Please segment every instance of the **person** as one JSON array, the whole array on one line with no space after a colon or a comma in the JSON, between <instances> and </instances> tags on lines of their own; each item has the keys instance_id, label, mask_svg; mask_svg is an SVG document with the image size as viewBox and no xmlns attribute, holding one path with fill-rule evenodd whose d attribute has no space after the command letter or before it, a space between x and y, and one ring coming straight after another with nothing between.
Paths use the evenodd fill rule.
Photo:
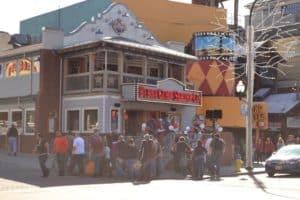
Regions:
<instances>
[{"instance_id":1,"label":"person","mask_svg":"<svg viewBox=\"0 0 300 200\"><path fill-rule=\"evenodd\" d=\"M111 155L111 151L107 141L107 137L104 137L104 142L103 140L104 148L104 154L103 171L103 175L106 176L111 177L112 175L112 168Z\"/></svg>"},{"instance_id":2,"label":"person","mask_svg":"<svg viewBox=\"0 0 300 200\"><path fill-rule=\"evenodd\" d=\"M156 165L155 150L155 146L153 141L150 135L149 134L145 134L147 135L144 135L144 139L141 146L140 153L139 157L142 163L141 178L142 180L149 181L155 176L156 172Z\"/></svg>"},{"instance_id":3,"label":"person","mask_svg":"<svg viewBox=\"0 0 300 200\"><path fill-rule=\"evenodd\" d=\"M79 170L79 175L83 175L84 171L84 164L85 148L85 144L84 140L79 133L76 133L73 142L73 147L71 159L70 164L69 171L72 175L74 174L74 170L75 166L77 166Z\"/></svg>"},{"instance_id":4,"label":"person","mask_svg":"<svg viewBox=\"0 0 300 200\"><path fill-rule=\"evenodd\" d=\"M58 173L59 176L64 176L65 174L65 170L68 151L69 147L69 143L67 137L64 135L59 131L56 134L56 136L53 143L54 148L54 152L56 155L56 159L58 167L59 172Z\"/></svg>"},{"instance_id":5,"label":"person","mask_svg":"<svg viewBox=\"0 0 300 200\"><path fill-rule=\"evenodd\" d=\"M265 159L269 158L275 150L275 149L274 145L269 137L267 137L264 145L264 151Z\"/></svg>"},{"instance_id":6,"label":"person","mask_svg":"<svg viewBox=\"0 0 300 200\"><path fill-rule=\"evenodd\" d=\"M188 164L188 154L191 153L191 149L189 145L186 142L186 140L184 136L180 136L178 141L175 147L175 156L174 158L175 162L175 166L178 172L179 172L185 175L186 173L187 168Z\"/></svg>"},{"instance_id":7,"label":"person","mask_svg":"<svg viewBox=\"0 0 300 200\"><path fill-rule=\"evenodd\" d=\"M36 147L34 151L38 153L38 157L39 163L42 173L42 177L48 177L50 172L46 165L46 162L48 158L49 152L49 144L46 139L45 139L43 135L39 134L38 135L38 139Z\"/></svg>"},{"instance_id":8,"label":"person","mask_svg":"<svg viewBox=\"0 0 300 200\"><path fill-rule=\"evenodd\" d=\"M278 151L281 147L285 146L285 145L284 141L282 137L279 137L278 140L277 145L276 146Z\"/></svg>"},{"instance_id":9,"label":"person","mask_svg":"<svg viewBox=\"0 0 300 200\"><path fill-rule=\"evenodd\" d=\"M287 138L286 143L287 145L294 144L295 144L295 136L291 134L289 134Z\"/></svg>"},{"instance_id":10,"label":"person","mask_svg":"<svg viewBox=\"0 0 300 200\"><path fill-rule=\"evenodd\" d=\"M214 134L213 138L210 143L211 157L210 163L211 173L211 179L219 179L220 177L220 166L221 160L225 150L225 144L223 140L224 139L221 139L219 134L217 133L215 134Z\"/></svg>"},{"instance_id":11,"label":"person","mask_svg":"<svg viewBox=\"0 0 300 200\"><path fill-rule=\"evenodd\" d=\"M115 150L116 152L116 159L115 164L116 176L121 178L125 178L126 176L125 169L126 165L127 147L127 145L124 136L120 135L117 143L116 144Z\"/></svg>"},{"instance_id":12,"label":"person","mask_svg":"<svg viewBox=\"0 0 300 200\"><path fill-rule=\"evenodd\" d=\"M205 167L205 162L207 151L203 146L202 143L203 142L199 140L196 147L193 151L192 155L193 171L193 177L194 179L198 179L202 180L203 178Z\"/></svg>"},{"instance_id":13,"label":"person","mask_svg":"<svg viewBox=\"0 0 300 200\"><path fill-rule=\"evenodd\" d=\"M138 150L136 146L133 138L131 138L128 140L127 147L126 166L126 169L127 175L130 179L134 179L138 178L138 173L139 169L138 164L139 166L138 157Z\"/></svg>"},{"instance_id":14,"label":"person","mask_svg":"<svg viewBox=\"0 0 300 200\"><path fill-rule=\"evenodd\" d=\"M89 147L90 152L89 152L91 160L93 161L95 165L95 169L94 176L96 177L100 176L101 172L101 164L103 167L103 163L100 162L104 160L104 150L103 143L99 135L98 136L96 132L91 136L89 144L90 149Z\"/></svg>"},{"instance_id":15,"label":"person","mask_svg":"<svg viewBox=\"0 0 300 200\"><path fill-rule=\"evenodd\" d=\"M263 162L264 146L264 144L262 138L257 138L255 144L255 156L257 163Z\"/></svg>"},{"instance_id":16,"label":"person","mask_svg":"<svg viewBox=\"0 0 300 200\"><path fill-rule=\"evenodd\" d=\"M17 143L18 131L15 126L16 125L12 124L11 129L10 127L7 133L9 147L8 154L11 155L11 152L15 157L17 154Z\"/></svg>"}]
</instances>

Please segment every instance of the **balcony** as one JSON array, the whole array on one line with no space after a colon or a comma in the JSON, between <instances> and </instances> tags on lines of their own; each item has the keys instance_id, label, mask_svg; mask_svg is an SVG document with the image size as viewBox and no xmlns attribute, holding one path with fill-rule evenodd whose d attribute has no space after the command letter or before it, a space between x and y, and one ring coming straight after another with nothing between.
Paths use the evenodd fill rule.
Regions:
<instances>
[{"instance_id":1,"label":"balcony","mask_svg":"<svg viewBox=\"0 0 300 200\"><path fill-rule=\"evenodd\" d=\"M123 83L144 83L144 77L142 75L128 74L124 74L123 79Z\"/></svg>"},{"instance_id":2,"label":"balcony","mask_svg":"<svg viewBox=\"0 0 300 200\"><path fill-rule=\"evenodd\" d=\"M65 91L67 92L71 92L88 91L89 89L89 73L86 73L84 74L68 75L65 79Z\"/></svg>"}]
</instances>

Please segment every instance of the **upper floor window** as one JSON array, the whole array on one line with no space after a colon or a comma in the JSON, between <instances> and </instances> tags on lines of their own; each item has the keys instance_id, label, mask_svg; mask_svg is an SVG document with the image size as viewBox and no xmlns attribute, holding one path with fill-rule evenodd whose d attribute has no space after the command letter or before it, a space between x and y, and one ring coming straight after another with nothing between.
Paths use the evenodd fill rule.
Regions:
<instances>
[{"instance_id":1,"label":"upper floor window","mask_svg":"<svg viewBox=\"0 0 300 200\"><path fill-rule=\"evenodd\" d=\"M87 56L79 56L81 57L77 57L69 58L67 62L67 73L68 75L77 74L85 73L89 72L89 57Z\"/></svg>"},{"instance_id":2,"label":"upper floor window","mask_svg":"<svg viewBox=\"0 0 300 200\"><path fill-rule=\"evenodd\" d=\"M168 73L169 78L173 78L177 80L181 81L185 80L183 79L184 73L184 67L180 65L176 64L169 64L169 68Z\"/></svg>"},{"instance_id":3,"label":"upper floor window","mask_svg":"<svg viewBox=\"0 0 300 200\"><path fill-rule=\"evenodd\" d=\"M19 75L26 75L31 74L31 69L32 65L31 64L31 60L26 59L23 59L19 60Z\"/></svg>"},{"instance_id":4,"label":"upper floor window","mask_svg":"<svg viewBox=\"0 0 300 200\"><path fill-rule=\"evenodd\" d=\"M94 71L101 71L105 70L105 51L100 51L93 55L94 63L95 61L94 67Z\"/></svg>"},{"instance_id":5,"label":"upper floor window","mask_svg":"<svg viewBox=\"0 0 300 200\"><path fill-rule=\"evenodd\" d=\"M138 75L143 75L143 69L145 65L145 61L144 57L140 56L137 56L125 54L124 57L124 73L126 73Z\"/></svg>"},{"instance_id":6,"label":"upper floor window","mask_svg":"<svg viewBox=\"0 0 300 200\"><path fill-rule=\"evenodd\" d=\"M9 78L12 77L16 77L17 75L17 61L15 61L17 60L6 63L5 72L5 76Z\"/></svg>"},{"instance_id":7,"label":"upper floor window","mask_svg":"<svg viewBox=\"0 0 300 200\"><path fill-rule=\"evenodd\" d=\"M33 57L32 60L32 64L33 70L32 68L33 72L40 72L40 58L38 55L37 57Z\"/></svg>"},{"instance_id":8,"label":"upper floor window","mask_svg":"<svg viewBox=\"0 0 300 200\"><path fill-rule=\"evenodd\" d=\"M165 68L165 64L164 62L151 59L148 59L147 62L147 70L148 68L147 76L159 78L163 78L163 76L164 72L163 74Z\"/></svg>"},{"instance_id":9,"label":"upper floor window","mask_svg":"<svg viewBox=\"0 0 300 200\"><path fill-rule=\"evenodd\" d=\"M113 71L118 72L119 69L118 64L118 60L119 56L117 55L120 55L116 52L112 52L108 51L107 54L107 70L109 71Z\"/></svg>"}]
</instances>

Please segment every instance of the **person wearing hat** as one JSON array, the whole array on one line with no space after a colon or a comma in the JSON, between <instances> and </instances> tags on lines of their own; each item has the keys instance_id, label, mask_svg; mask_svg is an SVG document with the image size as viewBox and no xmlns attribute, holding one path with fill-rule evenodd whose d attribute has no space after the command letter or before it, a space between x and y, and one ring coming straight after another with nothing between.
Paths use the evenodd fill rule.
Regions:
<instances>
[{"instance_id":1,"label":"person wearing hat","mask_svg":"<svg viewBox=\"0 0 300 200\"><path fill-rule=\"evenodd\" d=\"M214 134L212 141L210 143L211 156L210 157L211 179L219 179L220 177L220 166L221 160L225 150L225 144L223 140L224 139L221 139L219 134Z\"/></svg>"},{"instance_id":2,"label":"person wearing hat","mask_svg":"<svg viewBox=\"0 0 300 200\"><path fill-rule=\"evenodd\" d=\"M191 153L191 149L189 145L186 142L186 140L184 136L180 136L177 143L176 143L174 155L175 167L176 170L181 173L185 175L186 173L187 166L188 162L188 154Z\"/></svg>"}]
</instances>

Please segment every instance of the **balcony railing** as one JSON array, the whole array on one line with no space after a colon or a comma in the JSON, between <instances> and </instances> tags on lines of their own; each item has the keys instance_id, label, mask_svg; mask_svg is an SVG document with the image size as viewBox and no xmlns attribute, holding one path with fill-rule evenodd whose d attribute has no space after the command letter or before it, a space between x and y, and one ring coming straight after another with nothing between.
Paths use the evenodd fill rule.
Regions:
<instances>
[{"instance_id":1,"label":"balcony railing","mask_svg":"<svg viewBox=\"0 0 300 200\"><path fill-rule=\"evenodd\" d=\"M123 79L123 83L144 83L144 77L140 75L128 74L124 74Z\"/></svg>"},{"instance_id":2,"label":"balcony railing","mask_svg":"<svg viewBox=\"0 0 300 200\"><path fill-rule=\"evenodd\" d=\"M87 73L83 74L69 75L65 78L65 90L68 92L78 91L82 91L89 90L89 74L85 74Z\"/></svg>"},{"instance_id":3,"label":"balcony railing","mask_svg":"<svg viewBox=\"0 0 300 200\"><path fill-rule=\"evenodd\" d=\"M146 83L149 84L153 85L157 85L157 81L161 80L161 78L153 77L147 77Z\"/></svg>"},{"instance_id":4,"label":"balcony railing","mask_svg":"<svg viewBox=\"0 0 300 200\"><path fill-rule=\"evenodd\" d=\"M102 89L104 86L104 76L103 72L101 73L94 73L92 76L92 88L95 89Z\"/></svg>"},{"instance_id":5,"label":"balcony railing","mask_svg":"<svg viewBox=\"0 0 300 200\"><path fill-rule=\"evenodd\" d=\"M120 77L118 73L112 73L112 72L108 74L107 77L107 88L110 89L119 89L120 81L119 82Z\"/></svg>"}]
</instances>

